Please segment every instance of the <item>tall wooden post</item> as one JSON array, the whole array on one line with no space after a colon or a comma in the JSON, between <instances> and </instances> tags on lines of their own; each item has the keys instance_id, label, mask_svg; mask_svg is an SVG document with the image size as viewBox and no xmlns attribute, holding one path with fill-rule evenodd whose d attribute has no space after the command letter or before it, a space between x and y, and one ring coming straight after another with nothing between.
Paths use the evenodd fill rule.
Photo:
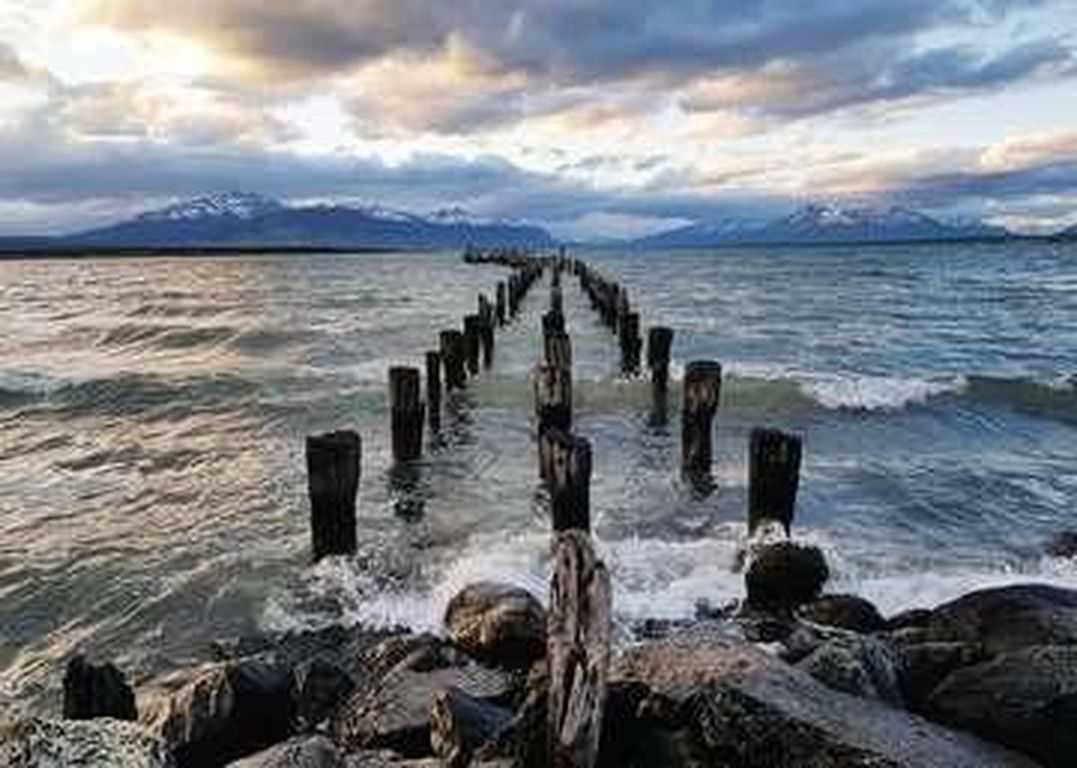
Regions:
<instances>
[{"instance_id":1,"label":"tall wooden post","mask_svg":"<svg viewBox=\"0 0 1077 768\"><path fill-rule=\"evenodd\" d=\"M710 475L712 459L712 423L719 401L721 382L721 365L714 361L695 361L688 363L685 373L682 412L682 470L688 476L701 477Z\"/></svg>"},{"instance_id":2,"label":"tall wooden post","mask_svg":"<svg viewBox=\"0 0 1077 768\"><path fill-rule=\"evenodd\" d=\"M551 768L594 768L598 760L610 660L612 597L609 574L603 563L595 555L590 536L584 531L572 530L556 534L554 545L554 566L551 582L547 634L547 656L549 671L549 686L547 712L548 764Z\"/></svg>"},{"instance_id":3,"label":"tall wooden post","mask_svg":"<svg viewBox=\"0 0 1077 768\"><path fill-rule=\"evenodd\" d=\"M398 366L389 368L389 398L390 402L392 455L396 462L406 462L421 458L424 418L424 409L420 393L420 373L417 368Z\"/></svg>"},{"instance_id":4,"label":"tall wooden post","mask_svg":"<svg viewBox=\"0 0 1077 768\"><path fill-rule=\"evenodd\" d=\"M345 430L314 436L308 436L306 440L306 455L311 513L310 517L313 559L316 561L327 555L350 554L356 552L356 500L360 478L361 442L359 435L353 431Z\"/></svg>"},{"instance_id":5,"label":"tall wooden post","mask_svg":"<svg viewBox=\"0 0 1077 768\"><path fill-rule=\"evenodd\" d=\"M493 307L484 294L479 296L480 342L482 352L483 366L488 369L492 366L495 340L495 317Z\"/></svg>"},{"instance_id":6,"label":"tall wooden post","mask_svg":"<svg viewBox=\"0 0 1077 768\"><path fill-rule=\"evenodd\" d=\"M648 329L647 356L648 366L651 370L652 388L656 398L665 398L668 388L669 365L671 348L673 337L673 330L667 327L655 326Z\"/></svg>"},{"instance_id":7,"label":"tall wooden post","mask_svg":"<svg viewBox=\"0 0 1077 768\"><path fill-rule=\"evenodd\" d=\"M465 388L467 375L466 368L466 341L464 335L458 330L441 331L439 339L441 355L445 370L445 383L447 391Z\"/></svg>"},{"instance_id":8,"label":"tall wooden post","mask_svg":"<svg viewBox=\"0 0 1077 768\"><path fill-rule=\"evenodd\" d=\"M622 372L628 374L638 373L640 366L640 355L642 343L639 333L639 314L635 312L628 312L620 316L619 335Z\"/></svg>"},{"instance_id":9,"label":"tall wooden post","mask_svg":"<svg viewBox=\"0 0 1077 768\"><path fill-rule=\"evenodd\" d=\"M572 418L572 390L571 369L543 364L536 367L534 375L534 390L538 443L540 476L545 477L549 466L550 448L546 435L550 430L557 429L567 432L571 430Z\"/></svg>"},{"instance_id":10,"label":"tall wooden post","mask_svg":"<svg viewBox=\"0 0 1077 768\"><path fill-rule=\"evenodd\" d=\"M592 465L592 453L589 441L558 429L553 429L546 433L549 449L546 478L550 493L552 522L554 531L562 531L571 529L590 530L590 484Z\"/></svg>"},{"instance_id":11,"label":"tall wooden post","mask_svg":"<svg viewBox=\"0 0 1077 768\"><path fill-rule=\"evenodd\" d=\"M802 442L800 437L774 429L755 428L751 431L749 443L749 502L748 518L749 536L753 533L759 525L768 520L781 523L788 536L793 521L802 453Z\"/></svg>"},{"instance_id":12,"label":"tall wooden post","mask_svg":"<svg viewBox=\"0 0 1077 768\"><path fill-rule=\"evenodd\" d=\"M437 351L427 351L425 355L426 381L426 398L430 430L435 431L440 431L441 417L441 354Z\"/></svg>"},{"instance_id":13,"label":"tall wooden post","mask_svg":"<svg viewBox=\"0 0 1077 768\"><path fill-rule=\"evenodd\" d=\"M495 301L497 322L500 327L506 325L506 285L503 281L497 283Z\"/></svg>"},{"instance_id":14,"label":"tall wooden post","mask_svg":"<svg viewBox=\"0 0 1077 768\"><path fill-rule=\"evenodd\" d=\"M552 332L544 336L544 356L546 363L552 366L572 370L572 352L570 336L564 332Z\"/></svg>"},{"instance_id":15,"label":"tall wooden post","mask_svg":"<svg viewBox=\"0 0 1077 768\"><path fill-rule=\"evenodd\" d=\"M465 316L463 324L465 340L467 371L473 376L479 374L479 367L481 327L480 317L476 314Z\"/></svg>"}]
</instances>

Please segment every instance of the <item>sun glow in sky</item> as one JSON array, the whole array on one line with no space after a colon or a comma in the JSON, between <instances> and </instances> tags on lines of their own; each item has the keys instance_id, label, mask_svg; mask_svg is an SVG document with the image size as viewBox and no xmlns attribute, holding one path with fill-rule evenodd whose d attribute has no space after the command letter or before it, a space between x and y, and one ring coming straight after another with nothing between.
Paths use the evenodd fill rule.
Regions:
<instances>
[{"instance_id":1,"label":"sun glow in sky","mask_svg":"<svg viewBox=\"0 0 1077 768\"><path fill-rule=\"evenodd\" d=\"M447 3L412 0L0 0L0 234L65 231L118 218L178 197L238 188L291 200L346 199L419 210L460 205L478 214L531 220L569 237L639 234L687 221L765 218L810 200L905 204L943 215L979 216L1023 230L1046 231L1077 221L1077 3L1070 0L745 0L625 3L621 0L477 0Z\"/></svg>"}]
</instances>

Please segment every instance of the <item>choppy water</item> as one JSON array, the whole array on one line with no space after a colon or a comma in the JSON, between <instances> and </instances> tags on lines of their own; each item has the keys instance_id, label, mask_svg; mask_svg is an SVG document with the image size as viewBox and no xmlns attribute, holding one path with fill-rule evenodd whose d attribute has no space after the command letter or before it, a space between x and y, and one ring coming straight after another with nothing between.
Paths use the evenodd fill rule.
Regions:
<instances>
[{"instance_id":1,"label":"choppy water","mask_svg":"<svg viewBox=\"0 0 1077 768\"><path fill-rule=\"evenodd\" d=\"M495 366L449 406L443 439L411 478L389 473L385 378L390 363L413 362L506 274L495 266L468 266L448 254L0 261L0 698L53 707L60 662L76 647L116 658L140 677L197 655L214 636L341 619L436 626L444 603L459 586L478 577L506 578L545 593L547 527L531 443L529 368L535 360L546 291L537 285L517 322L499 336ZM826 549L838 588L863 592L887 611L937 602L977 586L1033 577L1077 587L1077 568L1041 555L1051 533L1077 522L1077 247L1022 245L727 250L714 253L589 254L589 260L630 287L647 325L659 322L675 327L674 358L717 357L727 366L716 444L718 495L696 500L677 480L678 423L655 424L646 384L619 380L616 346L571 280L566 280L566 311L577 363L577 426L594 445L593 511L597 537L614 574L616 610L623 618L691 616L697 598L719 603L742 591L731 565L744 528L747 430L762 423L802 431L807 445L796 530ZM358 557L310 566L303 440L307 433L354 426L364 438Z\"/></svg>"}]
</instances>

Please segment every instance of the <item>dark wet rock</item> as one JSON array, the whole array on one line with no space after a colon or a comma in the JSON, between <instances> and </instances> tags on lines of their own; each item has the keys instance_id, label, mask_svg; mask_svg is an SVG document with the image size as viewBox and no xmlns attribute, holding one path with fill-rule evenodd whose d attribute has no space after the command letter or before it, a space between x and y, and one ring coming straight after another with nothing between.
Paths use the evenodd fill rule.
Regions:
<instances>
[{"instance_id":1,"label":"dark wet rock","mask_svg":"<svg viewBox=\"0 0 1077 768\"><path fill-rule=\"evenodd\" d=\"M1077 591L1039 584L1027 584L975 591L937 608L933 611L928 627L929 638L934 641L981 643L989 656L1036 645L1065 645L1077 643Z\"/></svg>"},{"instance_id":2,"label":"dark wet rock","mask_svg":"<svg viewBox=\"0 0 1077 768\"><path fill-rule=\"evenodd\" d=\"M818 647L795 665L830 688L860 697L876 699L898 707L904 706L900 669L900 661L888 644L878 638L854 634L830 640Z\"/></svg>"},{"instance_id":3,"label":"dark wet rock","mask_svg":"<svg viewBox=\"0 0 1077 768\"><path fill-rule=\"evenodd\" d=\"M825 595L803 607L801 614L805 619L815 623L842 628L861 633L869 633L879 631L886 628L886 623L876 607L869 600L850 594Z\"/></svg>"},{"instance_id":4,"label":"dark wet rock","mask_svg":"<svg viewBox=\"0 0 1077 768\"><path fill-rule=\"evenodd\" d=\"M932 692L927 702L927 710L937 719L1030 754L1050 766L1073 766L1077 756L1077 646L1044 646L1026 648L1004 653L988 662L960 669L952 673Z\"/></svg>"},{"instance_id":5,"label":"dark wet rock","mask_svg":"<svg viewBox=\"0 0 1077 768\"><path fill-rule=\"evenodd\" d=\"M395 667L402 666L415 671L427 671L453 666L461 666L471 661L468 657L445 640L429 633L399 635L388 638L370 647L360 654L358 661L371 676L378 679Z\"/></svg>"},{"instance_id":6,"label":"dark wet rock","mask_svg":"<svg viewBox=\"0 0 1077 768\"><path fill-rule=\"evenodd\" d=\"M494 737L513 719L514 713L510 710L469 695L452 686L436 693L431 716L431 749L446 768L465 768L470 764L474 752Z\"/></svg>"},{"instance_id":7,"label":"dark wet rock","mask_svg":"<svg viewBox=\"0 0 1077 768\"><path fill-rule=\"evenodd\" d=\"M229 764L230 768L341 768L343 764L343 757L331 740L324 736L316 735L295 738Z\"/></svg>"},{"instance_id":8,"label":"dark wet rock","mask_svg":"<svg viewBox=\"0 0 1077 768\"><path fill-rule=\"evenodd\" d=\"M778 542L763 546L756 551L746 572L747 604L751 609L760 610L786 611L814 600L818 597L829 576L829 571L822 553L818 548L789 542Z\"/></svg>"},{"instance_id":9,"label":"dark wet rock","mask_svg":"<svg viewBox=\"0 0 1077 768\"><path fill-rule=\"evenodd\" d=\"M344 759L343 768L441 768L439 760L433 758L425 759L409 759L389 750L365 750L346 754Z\"/></svg>"},{"instance_id":10,"label":"dark wet rock","mask_svg":"<svg viewBox=\"0 0 1077 768\"><path fill-rule=\"evenodd\" d=\"M518 768L544 768L546 763L546 728L548 708L548 680L539 675L534 678L528 688L526 694L511 720L477 750L474 756L474 765L491 764L506 760Z\"/></svg>"},{"instance_id":11,"label":"dark wet rock","mask_svg":"<svg viewBox=\"0 0 1077 768\"><path fill-rule=\"evenodd\" d=\"M916 608L900 612L891 617L886 620L886 629L893 631L908 628L926 628L931 618L932 612L930 609Z\"/></svg>"},{"instance_id":12,"label":"dark wet rock","mask_svg":"<svg viewBox=\"0 0 1077 768\"><path fill-rule=\"evenodd\" d=\"M782 641L782 649L779 655L785 661L789 663L795 663L806 657L828 641L818 625L807 624L802 622L796 624L793 629Z\"/></svg>"},{"instance_id":13,"label":"dark wet rock","mask_svg":"<svg viewBox=\"0 0 1077 768\"><path fill-rule=\"evenodd\" d=\"M909 626L886 632L890 642L896 646L924 644L922 643L932 642L931 636L926 627L921 627Z\"/></svg>"},{"instance_id":14,"label":"dark wet rock","mask_svg":"<svg viewBox=\"0 0 1077 768\"><path fill-rule=\"evenodd\" d=\"M288 670L260 659L245 660L209 665L166 676L153 683L143 695L140 719L152 732L163 739L180 767L221 765L284 739L290 732L291 708L291 677Z\"/></svg>"},{"instance_id":15,"label":"dark wet rock","mask_svg":"<svg viewBox=\"0 0 1077 768\"><path fill-rule=\"evenodd\" d=\"M957 669L979 663L984 657L982 648L977 644L954 642L925 642L895 646L895 651L900 661L905 697L910 708L918 710L922 708L927 697L946 676Z\"/></svg>"},{"instance_id":16,"label":"dark wet rock","mask_svg":"<svg viewBox=\"0 0 1077 768\"><path fill-rule=\"evenodd\" d=\"M370 690L356 690L339 709L332 725L335 741L349 750L364 749L387 749L395 751L406 757L422 757L430 755L430 718L435 696L449 687L455 687L474 697L500 703L510 701L519 684L518 677L502 671L486 668L475 664L420 671L407 667L407 658Z\"/></svg>"},{"instance_id":17,"label":"dark wet rock","mask_svg":"<svg viewBox=\"0 0 1077 768\"><path fill-rule=\"evenodd\" d=\"M328 718L332 717L338 707L355 688L355 684L350 676L333 663L319 658L297 664L292 671L292 682L291 686L293 721L294 727L299 731L309 730Z\"/></svg>"},{"instance_id":18,"label":"dark wet rock","mask_svg":"<svg viewBox=\"0 0 1077 768\"><path fill-rule=\"evenodd\" d=\"M855 698L827 688L807 674L748 644L713 639L705 643L676 637L627 649L613 666L612 681L644 683L651 692L640 706L635 726L644 743L631 765L803 766L834 768L841 766L906 766L920 768L986 768L990 766L1031 766L1027 759L967 734L948 730L909 713L869 699Z\"/></svg>"},{"instance_id":19,"label":"dark wet rock","mask_svg":"<svg viewBox=\"0 0 1077 768\"><path fill-rule=\"evenodd\" d=\"M462 649L476 658L486 662L512 667L525 667L546 652L546 614L538 600L524 589L510 585L488 582L480 582L466 587L453 597L447 607L444 621L449 638Z\"/></svg>"},{"instance_id":20,"label":"dark wet rock","mask_svg":"<svg viewBox=\"0 0 1077 768\"><path fill-rule=\"evenodd\" d=\"M136 723L108 718L100 718L88 721L24 718L3 721L0 725L0 764L6 768L43 768L77 766L88 768L172 768L173 762L161 740Z\"/></svg>"},{"instance_id":21,"label":"dark wet rock","mask_svg":"<svg viewBox=\"0 0 1077 768\"><path fill-rule=\"evenodd\" d=\"M98 717L110 717L122 720L137 720L137 713L134 692L127 683L122 672L111 663L91 664L82 654L71 658L67 665L63 681L63 717L70 719L88 719Z\"/></svg>"},{"instance_id":22,"label":"dark wet rock","mask_svg":"<svg viewBox=\"0 0 1077 768\"><path fill-rule=\"evenodd\" d=\"M1077 557L1077 530L1066 530L1060 532L1053 537L1048 546L1047 551L1050 556L1060 558L1072 558Z\"/></svg>"}]
</instances>

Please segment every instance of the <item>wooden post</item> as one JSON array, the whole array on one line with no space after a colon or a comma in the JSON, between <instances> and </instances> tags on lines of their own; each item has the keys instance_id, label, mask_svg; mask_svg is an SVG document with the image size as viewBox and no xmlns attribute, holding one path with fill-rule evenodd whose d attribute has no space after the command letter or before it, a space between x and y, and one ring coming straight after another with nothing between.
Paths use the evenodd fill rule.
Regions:
<instances>
[{"instance_id":1,"label":"wooden post","mask_svg":"<svg viewBox=\"0 0 1077 768\"><path fill-rule=\"evenodd\" d=\"M670 354L673 337L673 330L667 327L659 326L649 328L647 348L647 356L648 366L651 371L653 392L656 398L665 398L668 388L668 378Z\"/></svg>"},{"instance_id":2,"label":"wooden post","mask_svg":"<svg viewBox=\"0 0 1077 768\"><path fill-rule=\"evenodd\" d=\"M425 355L426 379L426 398L430 429L436 432L440 430L441 418L441 354L437 351L427 351Z\"/></svg>"},{"instance_id":3,"label":"wooden post","mask_svg":"<svg viewBox=\"0 0 1077 768\"><path fill-rule=\"evenodd\" d=\"M542 319L542 328L544 336L565 332L565 322L563 314L557 311L552 310L543 314Z\"/></svg>"},{"instance_id":4,"label":"wooden post","mask_svg":"<svg viewBox=\"0 0 1077 768\"><path fill-rule=\"evenodd\" d=\"M572 382L570 369L544 364L537 366L534 376L534 392L539 454L539 466L540 476L545 477L549 466L550 448L546 436L550 429L558 429L567 432L571 430L572 416Z\"/></svg>"},{"instance_id":5,"label":"wooden post","mask_svg":"<svg viewBox=\"0 0 1077 768\"><path fill-rule=\"evenodd\" d=\"M502 281L497 283L495 300L496 304L496 312L497 322L500 327L506 325L506 283Z\"/></svg>"},{"instance_id":6,"label":"wooden post","mask_svg":"<svg viewBox=\"0 0 1077 768\"><path fill-rule=\"evenodd\" d=\"M549 685L547 715L548 756L547 765L551 768L592 768L597 765L610 659L612 597L609 574L604 565L595 555L589 534L574 530L557 534L554 543L554 569L551 581L547 636L547 657L549 668Z\"/></svg>"},{"instance_id":7,"label":"wooden post","mask_svg":"<svg viewBox=\"0 0 1077 768\"><path fill-rule=\"evenodd\" d=\"M563 313L563 292L559 282L556 284L551 286L550 299L550 308L552 312ZM554 274L556 275L560 273L555 270Z\"/></svg>"},{"instance_id":8,"label":"wooden post","mask_svg":"<svg viewBox=\"0 0 1077 768\"><path fill-rule=\"evenodd\" d=\"M571 370L572 366L572 357L571 340L568 334L564 332L553 332L544 335L544 356L546 363L552 366L564 368Z\"/></svg>"},{"instance_id":9,"label":"wooden post","mask_svg":"<svg viewBox=\"0 0 1077 768\"><path fill-rule=\"evenodd\" d=\"M791 530L799 481L799 471L802 454L802 442L800 437L774 429L755 428L750 434L749 449L749 503L748 518L749 536L753 533L759 525L768 520L781 523L789 536Z\"/></svg>"},{"instance_id":10,"label":"wooden post","mask_svg":"<svg viewBox=\"0 0 1077 768\"><path fill-rule=\"evenodd\" d=\"M308 486L311 508L311 527L313 558L316 561L327 555L350 554L356 552L356 499L360 477L361 443L359 435L353 431L347 430L315 436L308 436L306 440L306 455L308 474Z\"/></svg>"},{"instance_id":11,"label":"wooden post","mask_svg":"<svg viewBox=\"0 0 1077 768\"><path fill-rule=\"evenodd\" d=\"M590 531L590 517L589 490L592 466L592 453L589 441L558 429L552 429L545 434L548 444L547 471L546 478L550 493L553 530L558 532L572 529Z\"/></svg>"},{"instance_id":12,"label":"wooden post","mask_svg":"<svg viewBox=\"0 0 1077 768\"><path fill-rule=\"evenodd\" d=\"M493 307L488 300L485 295L479 295L480 342L482 351L483 367L489 369L492 365L495 340L495 317Z\"/></svg>"},{"instance_id":13,"label":"wooden post","mask_svg":"<svg viewBox=\"0 0 1077 768\"><path fill-rule=\"evenodd\" d=\"M398 366L389 368L389 392L391 419L391 432L392 454L395 462L408 462L421 457L424 419L424 409L420 394L420 373L417 368Z\"/></svg>"},{"instance_id":14,"label":"wooden post","mask_svg":"<svg viewBox=\"0 0 1077 768\"><path fill-rule=\"evenodd\" d=\"M445 368L445 382L446 390L463 389L466 384L467 375L465 366L466 354L466 341L464 335L458 330L447 330L440 333L439 341L442 360Z\"/></svg>"},{"instance_id":15,"label":"wooden post","mask_svg":"<svg viewBox=\"0 0 1077 768\"><path fill-rule=\"evenodd\" d=\"M639 314L635 312L628 312L620 316L619 335L621 354L621 362L622 372L626 374L633 374L638 373L640 366L640 354L642 343L639 333Z\"/></svg>"},{"instance_id":16,"label":"wooden post","mask_svg":"<svg viewBox=\"0 0 1077 768\"><path fill-rule=\"evenodd\" d=\"M467 368L470 375L475 376L479 371L479 364L481 328L480 317L476 314L464 316L464 330Z\"/></svg>"},{"instance_id":17,"label":"wooden post","mask_svg":"<svg viewBox=\"0 0 1077 768\"><path fill-rule=\"evenodd\" d=\"M682 412L682 471L687 475L701 477L709 475L712 461L712 423L719 401L721 382L721 365L714 361L694 361L687 364L685 373Z\"/></svg>"}]
</instances>

